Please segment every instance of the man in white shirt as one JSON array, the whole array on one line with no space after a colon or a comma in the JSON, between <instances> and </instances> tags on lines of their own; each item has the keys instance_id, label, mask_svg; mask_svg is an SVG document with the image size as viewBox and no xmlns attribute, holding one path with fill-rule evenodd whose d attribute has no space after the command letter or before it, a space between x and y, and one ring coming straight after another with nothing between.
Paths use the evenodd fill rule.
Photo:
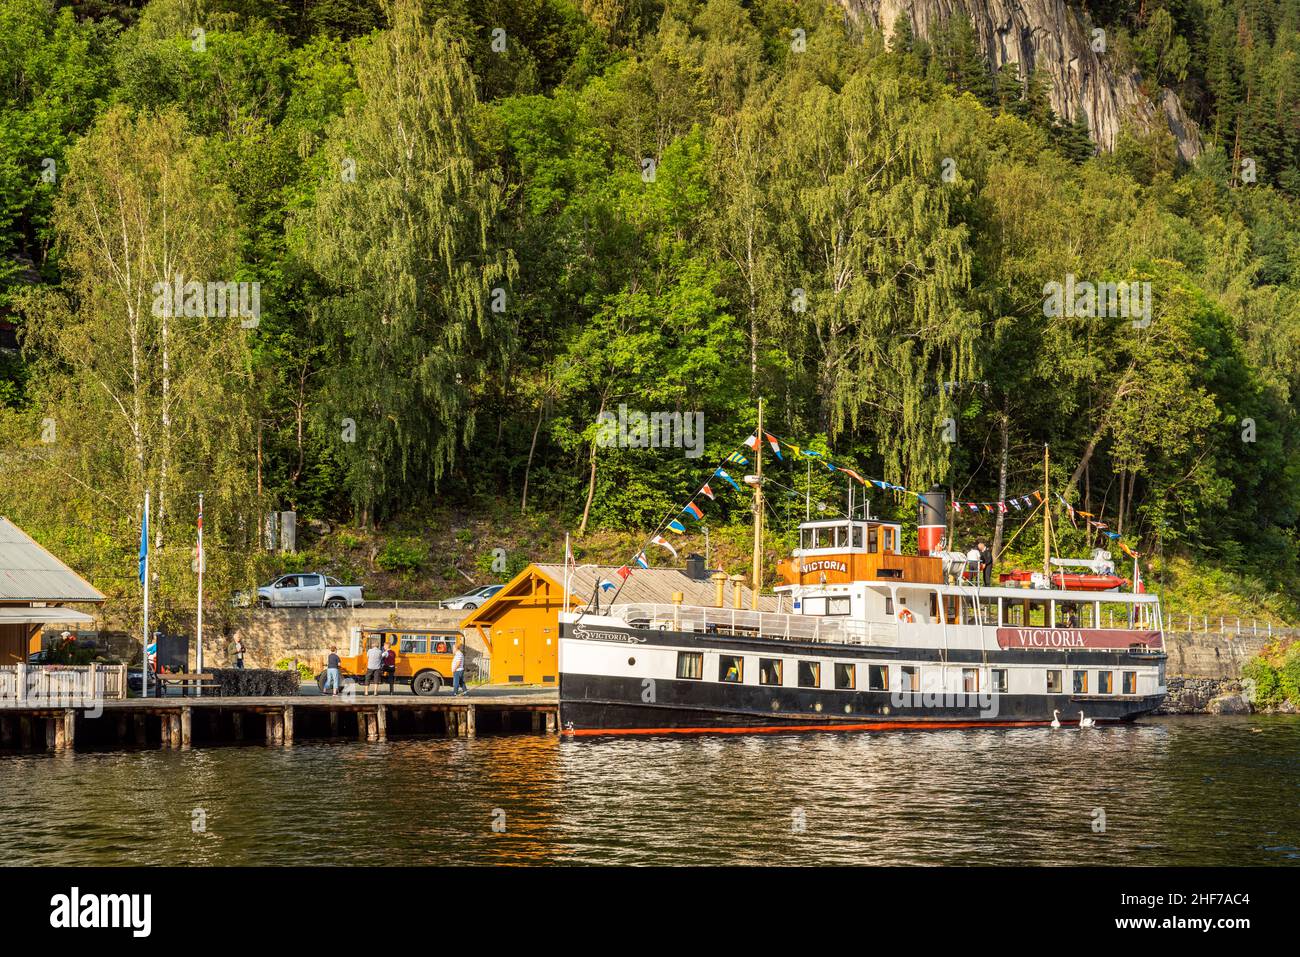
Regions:
<instances>
[{"instance_id":1,"label":"man in white shirt","mask_svg":"<svg viewBox=\"0 0 1300 957\"><path fill-rule=\"evenodd\" d=\"M468 695L464 680L464 660L463 639L458 639L452 663L453 681L453 695Z\"/></svg>"},{"instance_id":2,"label":"man in white shirt","mask_svg":"<svg viewBox=\"0 0 1300 957\"><path fill-rule=\"evenodd\" d=\"M367 651L367 670L365 694L369 695L372 688L376 689L374 693L378 695L378 686L381 680L382 670L383 651L379 644L374 644ZM380 644L383 639L381 635Z\"/></svg>"}]
</instances>

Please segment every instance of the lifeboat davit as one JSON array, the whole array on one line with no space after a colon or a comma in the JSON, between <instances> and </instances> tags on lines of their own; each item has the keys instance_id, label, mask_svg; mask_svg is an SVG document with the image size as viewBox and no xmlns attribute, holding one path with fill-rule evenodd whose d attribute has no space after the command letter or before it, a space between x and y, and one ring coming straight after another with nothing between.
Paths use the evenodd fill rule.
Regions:
<instances>
[{"instance_id":1,"label":"lifeboat davit","mask_svg":"<svg viewBox=\"0 0 1300 957\"><path fill-rule=\"evenodd\" d=\"M1107 574L1056 572L1051 575L1052 587L1064 590L1097 591L1113 591L1120 590L1130 584L1129 579ZM1017 585L1022 587L1030 583L1035 573L1023 570L1017 570L999 575L1000 583Z\"/></svg>"}]
</instances>

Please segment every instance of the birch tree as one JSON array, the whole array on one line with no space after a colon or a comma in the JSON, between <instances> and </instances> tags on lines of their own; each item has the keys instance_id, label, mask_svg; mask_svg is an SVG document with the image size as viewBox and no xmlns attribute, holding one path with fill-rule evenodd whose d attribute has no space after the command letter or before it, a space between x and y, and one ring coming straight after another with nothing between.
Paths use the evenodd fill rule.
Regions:
<instances>
[{"instance_id":1,"label":"birch tree","mask_svg":"<svg viewBox=\"0 0 1300 957\"><path fill-rule=\"evenodd\" d=\"M323 428L340 436L352 499L366 509L385 496L391 505L440 479L475 432L476 398L486 378L503 365L510 339L509 284L516 270L511 255L495 247L494 233L505 196L497 174L484 170L472 125L479 105L464 46L441 20L429 26L416 0L395 0L388 11L391 28L363 42L356 59L359 94L332 129L325 150L331 177L319 185L314 208L303 219L299 236L301 254L323 282L312 312L337 358L324 389Z\"/></svg>"}]
</instances>

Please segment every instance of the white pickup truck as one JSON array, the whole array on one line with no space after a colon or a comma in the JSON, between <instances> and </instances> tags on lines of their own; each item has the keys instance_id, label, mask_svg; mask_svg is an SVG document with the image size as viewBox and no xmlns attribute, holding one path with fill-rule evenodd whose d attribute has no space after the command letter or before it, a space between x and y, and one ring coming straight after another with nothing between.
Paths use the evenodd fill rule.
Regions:
<instances>
[{"instance_id":1,"label":"white pickup truck","mask_svg":"<svg viewBox=\"0 0 1300 957\"><path fill-rule=\"evenodd\" d=\"M356 585L352 586L344 585L335 579L316 572L285 574L257 589L257 604L263 607L317 607L338 608L363 606L362 586Z\"/></svg>"}]
</instances>

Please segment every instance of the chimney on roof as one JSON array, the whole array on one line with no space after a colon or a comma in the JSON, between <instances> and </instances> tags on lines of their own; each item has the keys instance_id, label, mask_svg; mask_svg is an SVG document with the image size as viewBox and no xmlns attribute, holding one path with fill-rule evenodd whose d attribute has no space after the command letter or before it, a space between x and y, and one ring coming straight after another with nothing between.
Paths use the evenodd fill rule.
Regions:
<instances>
[{"instance_id":1,"label":"chimney on roof","mask_svg":"<svg viewBox=\"0 0 1300 957\"><path fill-rule=\"evenodd\" d=\"M710 577L705 566L705 561L703 556L697 553L693 553L687 556L685 564L685 573L688 578L699 581L707 581Z\"/></svg>"}]
</instances>

